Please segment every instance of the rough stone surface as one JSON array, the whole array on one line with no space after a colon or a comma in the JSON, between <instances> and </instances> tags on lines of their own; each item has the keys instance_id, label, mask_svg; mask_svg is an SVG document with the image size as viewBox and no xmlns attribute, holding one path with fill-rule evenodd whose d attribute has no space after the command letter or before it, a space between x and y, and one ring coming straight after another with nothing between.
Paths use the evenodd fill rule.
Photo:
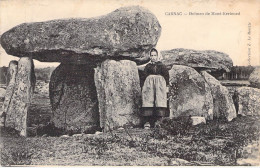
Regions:
<instances>
[{"instance_id":1,"label":"rough stone surface","mask_svg":"<svg viewBox=\"0 0 260 168\"><path fill-rule=\"evenodd\" d=\"M34 59L41 61L52 62L76 63L81 64L91 62L91 60L111 58L109 59L129 59L134 60L138 63L143 63L149 61L149 50L156 45L161 32L161 27L156 17L149 11L139 6L131 6L129 7L122 7L106 15L98 17L85 19L78 19L56 20L48 21L44 22L26 23L19 25L4 33L1 38L1 44L8 54L20 57L25 56L32 55Z\"/></svg>"},{"instance_id":2,"label":"rough stone surface","mask_svg":"<svg viewBox=\"0 0 260 168\"><path fill-rule=\"evenodd\" d=\"M6 112L8 111L9 105L13 95L15 85L18 63L17 61L11 61L9 64L8 70L7 72L9 81L7 86L5 96L5 100L3 106L3 112L7 113Z\"/></svg>"},{"instance_id":3,"label":"rough stone surface","mask_svg":"<svg viewBox=\"0 0 260 168\"><path fill-rule=\"evenodd\" d=\"M192 125L205 124L206 124L206 120L205 117L199 117L193 116L192 118L191 116Z\"/></svg>"},{"instance_id":4,"label":"rough stone surface","mask_svg":"<svg viewBox=\"0 0 260 168\"><path fill-rule=\"evenodd\" d=\"M110 60L106 60L99 66L95 70L95 82L97 89L99 103L100 121L100 126L108 130L110 126L110 128L116 128L121 127L128 124L138 125L140 121L138 116L141 105L141 91L137 67L135 63L131 61L125 60L118 61Z\"/></svg>"},{"instance_id":5,"label":"rough stone surface","mask_svg":"<svg viewBox=\"0 0 260 168\"><path fill-rule=\"evenodd\" d=\"M0 116L5 117L5 116L8 112L10 105L10 104L14 91L16 79L17 70L18 66L18 62L16 61L12 61L9 63L8 72L7 70L8 78L8 82L5 94L4 102L2 108L2 110Z\"/></svg>"},{"instance_id":6,"label":"rough stone surface","mask_svg":"<svg viewBox=\"0 0 260 168\"><path fill-rule=\"evenodd\" d=\"M213 113L214 119L217 118L215 119L223 118L228 120L229 121L236 117L236 112L234 104L232 98L229 93L228 89L226 87L222 86L220 82L212 76L205 71L202 71L201 74L210 87L212 96L213 96L213 105L214 103Z\"/></svg>"},{"instance_id":7,"label":"rough stone surface","mask_svg":"<svg viewBox=\"0 0 260 168\"><path fill-rule=\"evenodd\" d=\"M207 69L224 71L229 72L231 67L233 66L233 64L232 60L227 54L220 52L212 50L198 51L199 50L185 49L179 48L177 49L176 49L161 51L161 54L163 59L161 60L170 70L173 64L174 65L183 65L191 67L198 69Z\"/></svg>"},{"instance_id":8,"label":"rough stone surface","mask_svg":"<svg viewBox=\"0 0 260 168\"><path fill-rule=\"evenodd\" d=\"M260 115L260 89L249 87L241 87L237 89L238 93L239 101L239 107L238 114L240 114L244 116L251 115L249 116Z\"/></svg>"},{"instance_id":9,"label":"rough stone surface","mask_svg":"<svg viewBox=\"0 0 260 168\"><path fill-rule=\"evenodd\" d=\"M1 100L4 99L6 91L6 89L2 88L0 88L0 98Z\"/></svg>"},{"instance_id":10,"label":"rough stone surface","mask_svg":"<svg viewBox=\"0 0 260 168\"><path fill-rule=\"evenodd\" d=\"M260 67L256 67L252 73L250 74L249 81L252 86L260 89Z\"/></svg>"},{"instance_id":11,"label":"rough stone surface","mask_svg":"<svg viewBox=\"0 0 260 168\"><path fill-rule=\"evenodd\" d=\"M190 164L190 162L186 160L178 158L170 158L172 159L168 160L168 162L167 166L186 166Z\"/></svg>"},{"instance_id":12,"label":"rough stone surface","mask_svg":"<svg viewBox=\"0 0 260 168\"><path fill-rule=\"evenodd\" d=\"M211 94L209 85L205 81L204 79L197 71L190 67L179 65L173 65L171 70L169 72L170 77L169 82L170 82L169 91L169 100L170 114L170 118L182 116L199 116L204 117L207 119L213 119L213 99Z\"/></svg>"},{"instance_id":13,"label":"rough stone surface","mask_svg":"<svg viewBox=\"0 0 260 168\"><path fill-rule=\"evenodd\" d=\"M49 86L50 98L53 114L52 120L56 127L65 129L66 131L83 132L92 126L97 126L99 122L97 95L94 80L94 68L83 65L77 65L61 64L52 73L50 82Z\"/></svg>"},{"instance_id":14,"label":"rough stone surface","mask_svg":"<svg viewBox=\"0 0 260 168\"><path fill-rule=\"evenodd\" d=\"M11 96L9 101L10 101L6 114L6 126L14 128L19 131L22 136L26 136L27 134L27 113L31 102L36 80L35 78L34 69L34 65L32 59L28 57L24 57L19 60L18 65L15 84L12 96ZM13 74L15 74L15 66L14 64L13 70L14 70ZM12 78L9 83L9 86L12 82L13 84Z\"/></svg>"}]
</instances>

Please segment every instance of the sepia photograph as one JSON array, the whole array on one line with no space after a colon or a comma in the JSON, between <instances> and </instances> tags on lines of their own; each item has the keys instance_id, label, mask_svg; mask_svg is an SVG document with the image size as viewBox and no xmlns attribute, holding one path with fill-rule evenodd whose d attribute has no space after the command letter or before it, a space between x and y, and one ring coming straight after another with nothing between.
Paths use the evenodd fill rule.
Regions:
<instances>
[{"instance_id":1,"label":"sepia photograph","mask_svg":"<svg viewBox=\"0 0 260 168\"><path fill-rule=\"evenodd\" d=\"M150 0L0 0L0 167L93 166L244 166L260 166L260 16L260 0L166 0L162 1Z\"/></svg>"}]
</instances>

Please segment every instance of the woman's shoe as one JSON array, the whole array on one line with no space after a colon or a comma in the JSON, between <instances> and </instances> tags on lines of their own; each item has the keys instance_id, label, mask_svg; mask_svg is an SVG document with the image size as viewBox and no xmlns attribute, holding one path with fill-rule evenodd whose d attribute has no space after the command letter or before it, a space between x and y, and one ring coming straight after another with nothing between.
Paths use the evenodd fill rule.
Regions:
<instances>
[{"instance_id":1,"label":"woman's shoe","mask_svg":"<svg viewBox=\"0 0 260 168\"><path fill-rule=\"evenodd\" d=\"M144 125L144 129L150 129L150 127L151 127L149 122L146 122Z\"/></svg>"}]
</instances>

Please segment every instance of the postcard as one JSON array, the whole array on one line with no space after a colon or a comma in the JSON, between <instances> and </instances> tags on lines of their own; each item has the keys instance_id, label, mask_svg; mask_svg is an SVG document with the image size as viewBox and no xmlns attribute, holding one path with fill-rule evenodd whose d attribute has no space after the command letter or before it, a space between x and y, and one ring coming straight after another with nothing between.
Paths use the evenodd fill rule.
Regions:
<instances>
[{"instance_id":1,"label":"postcard","mask_svg":"<svg viewBox=\"0 0 260 168\"><path fill-rule=\"evenodd\" d=\"M166 0L162 1L150 0L22 0L1 0L0 5L0 77L1 155L1 166L249 166L259 166L260 77L260 0Z\"/></svg>"}]
</instances>

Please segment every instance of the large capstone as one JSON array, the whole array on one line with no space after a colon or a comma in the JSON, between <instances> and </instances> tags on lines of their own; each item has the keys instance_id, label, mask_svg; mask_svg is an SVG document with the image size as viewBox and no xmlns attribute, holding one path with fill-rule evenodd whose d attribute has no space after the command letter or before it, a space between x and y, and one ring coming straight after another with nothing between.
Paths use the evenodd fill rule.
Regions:
<instances>
[{"instance_id":1,"label":"large capstone","mask_svg":"<svg viewBox=\"0 0 260 168\"><path fill-rule=\"evenodd\" d=\"M106 130L114 128L122 127L128 125L138 125L140 121L139 118L139 112L141 104L141 92L140 83L139 79L137 66L135 62L130 61L126 60L117 61L111 60L106 60L99 66L95 70L95 82L97 90L99 104L100 120L100 126Z\"/></svg>"},{"instance_id":2,"label":"large capstone","mask_svg":"<svg viewBox=\"0 0 260 168\"><path fill-rule=\"evenodd\" d=\"M185 49L179 48L177 49L176 49L161 51L162 58L162 62L170 69L171 69L172 65L183 65L195 68L196 69L207 69L216 70L224 72L229 72L231 67L233 66L233 62L232 60L227 54L220 52L212 50L198 51L199 50Z\"/></svg>"},{"instance_id":3,"label":"large capstone","mask_svg":"<svg viewBox=\"0 0 260 168\"><path fill-rule=\"evenodd\" d=\"M173 65L171 70L169 72L170 77L169 82L170 82L169 93L169 98L170 118L182 116L197 116L204 117L209 120L209 119L213 119L213 97L212 97L209 85L206 83L204 79L197 71L190 67L179 65Z\"/></svg>"},{"instance_id":4,"label":"large capstone","mask_svg":"<svg viewBox=\"0 0 260 168\"><path fill-rule=\"evenodd\" d=\"M35 78L34 69L34 65L32 59L28 57L24 57L19 60L18 64L17 73L16 72L16 64L15 62L11 62L9 67L9 72L11 76L8 87L8 93L5 98L7 98L5 102L4 109L6 112L6 125L7 127L11 127L19 131L22 136L27 136L27 115L29 107L31 102L36 80ZM14 77L15 75L16 73L16 77Z\"/></svg>"},{"instance_id":5,"label":"large capstone","mask_svg":"<svg viewBox=\"0 0 260 168\"><path fill-rule=\"evenodd\" d=\"M84 65L79 65L61 64L52 73L50 82L49 87L50 100L52 108L53 114L52 122L54 123L56 127L64 129L65 131L82 132L87 130L92 127L97 127L99 123L98 103L97 99L97 95L94 80L94 68Z\"/></svg>"},{"instance_id":6,"label":"large capstone","mask_svg":"<svg viewBox=\"0 0 260 168\"><path fill-rule=\"evenodd\" d=\"M160 36L161 31L161 27L157 19L150 11L139 6L131 6L129 7L122 7L106 15L94 18L71 19L46 21L47 22L24 23L13 28L2 35L1 40L1 44L2 46L8 54L20 57L27 56L31 56L39 61L52 62L59 62L81 64L91 63L99 59L128 59L136 61L138 63L144 63L149 61L149 52L151 48L155 46Z\"/></svg>"},{"instance_id":7,"label":"large capstone","mask_svg":"<svg viewBox=\"0 0 260 168\"><path fill-rule=\"evenodd\" d=\"M204 78L207 83L210 87L211 93L213 97L213 106L214 104L213 113L214 119L226 119L227 121L231 121L232 119L236 117L236 112L234 104L232 99L227 88L221 85L221 83L216 79L205 71L204 71L200 73Z\"/></svg>"},{"instance_id":8,"label":"large capstone","mask_svg":"<svg viewBox=\"0 0 260 168\"><path fill-rule=\"evenodd\" d=\"M238 98L239 106L238 114L245 116L255 116L260 115L260 89L249 87L241 87L237 89L238 94Z\"/></svg>"},{"instance_id":9,"label":"large capstone","mask_svg":"<svg viewBox=\"0 0 260 168\"><path fill-rule=\"evenodd\" d=\"M252 86L260 89L260 67L256 67L252 73L250 74L249 81Z\"/></svg>"}]
</instances>

